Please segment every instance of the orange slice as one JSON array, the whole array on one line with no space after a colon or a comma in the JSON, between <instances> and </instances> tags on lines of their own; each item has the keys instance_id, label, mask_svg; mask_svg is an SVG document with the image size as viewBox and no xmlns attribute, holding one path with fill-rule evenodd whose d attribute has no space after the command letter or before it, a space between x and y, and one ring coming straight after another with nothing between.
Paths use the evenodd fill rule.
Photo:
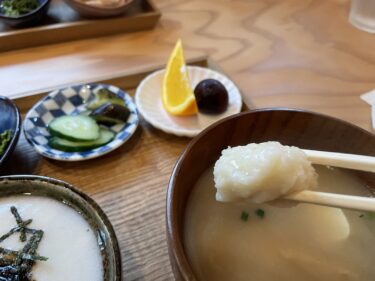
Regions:
<instances>
[{"instance_id":1,"label":"orange slice","mask_svg":"<svg viewBox=\"0 0 375 281\"><path fill-rule=\"evenodd\" d=\"M171 114L183 116L196 114L198 111L193 90L190 83L184 57L181 40L178 40L174 49L169 59L164 76L162 88L162 97L163 105L167 112Z\"/></svg>"}]
</instances>

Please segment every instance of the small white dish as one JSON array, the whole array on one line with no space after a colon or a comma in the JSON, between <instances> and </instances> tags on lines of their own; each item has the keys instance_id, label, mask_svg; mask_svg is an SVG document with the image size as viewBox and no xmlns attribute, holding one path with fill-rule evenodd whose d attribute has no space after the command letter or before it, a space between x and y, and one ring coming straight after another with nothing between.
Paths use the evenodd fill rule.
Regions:
<instances>
[{"instance_id":1,"label":"small white dish","mask_svg":"<svg viewBox=\"0 0 375 281\"><path fill-rule=\"evenodd\" d=\"M165 69L160 70L153 73L146 77L139 85L136 91L135 100L138 110L143 116L145 120L155 127L165 132L179 136L194 137L211 124L223 118L240 112L242 105L242 98L239 90L231 80L222 74L210 69L196 66L188 66L189 79L194 89L199 82L205 79L215 79L221 82L228 91L229 101L227 110L221 114L204 114L198 113L197 115L180 117L171 115L164 109L162 102L162 83Z\"/></svg>"}]
</instances>

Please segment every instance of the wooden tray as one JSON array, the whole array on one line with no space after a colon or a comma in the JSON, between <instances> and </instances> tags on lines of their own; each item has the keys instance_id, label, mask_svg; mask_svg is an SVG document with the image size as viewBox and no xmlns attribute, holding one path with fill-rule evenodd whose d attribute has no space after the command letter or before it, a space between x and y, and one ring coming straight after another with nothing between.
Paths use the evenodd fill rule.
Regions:
<instances>
[{"instance_id":1,"label":"wooden tray","mask_svg":"<svg viewBox=\"0 0 375 281\"><path fill-rule=\"evenodd\" d=\"M35 152L22 136L8 164L0 170L0 175L11 174L33 174L53 177L71 183L93 198L104 210L114 226L118 239L122 255L123 279L128 281L135 280L149 281L174 280L168 256L165 229L165 206L167 186L172 170L178 158L190 139L166 134L152 127L142 119L139 128L129 141L115 151L99 158L81 162L61 162L44 158ZM110 83L128 91L133 96L135 88L143 78L151 72L165 66L155 66L154 68L131 74L125 76L109 77L96 82ZM15 100L23 116L46 93L42 90L39 94L19 98ZM190 64L212 68L221 72L213 62L205 57L201 57L190 60Z\"/></svg>"},{"instance_id":2,"label":"wooden tray","mask_svg":"<svg viewBox=\"0 0 375 281\"><path fill-rule=\"evenodd\" d=\"M0 22L0 51L6 51L49 44L89 38L143 30L150 29L155 26L161 15L160 11L156 8L150 0L135 0L130 5L128 10L123 16L105 19L93 19L89 20L81 17L62 0L52 0L48 13L47 19L38 26L20 29L12 28Z\"/></svg>"}]
</instances>

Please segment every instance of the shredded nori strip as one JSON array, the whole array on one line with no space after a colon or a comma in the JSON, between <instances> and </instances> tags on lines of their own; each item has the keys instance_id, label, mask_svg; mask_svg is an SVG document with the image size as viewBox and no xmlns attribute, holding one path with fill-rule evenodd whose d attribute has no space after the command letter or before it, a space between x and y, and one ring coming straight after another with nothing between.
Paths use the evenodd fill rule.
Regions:
<instances>
[{"instance_id":1,"label":"shredded nori strip","mask_svg":"<svg viewBox=\"0 0 375 281\"><path fill-rule=\"evenodd\" d=\"M19 231L20 227L16 227L12 229L7 233L5 234L0 237L0 242L4 241L6 239L12 235L13 234Z\"/></svg>"},{"instance_id":2,"label":"shredded nori strip","mask_svg":"<svg viewBox=\"0 0 375 281\"><path fill-rule=\"evenodd\" d=\"M29 220L25 222L22 219L17 210L13 205L11 208L11 211L13 215L14 215L17 223L20 228L20 240L21 242L25 242L26 240L25 226L27 225L26 222L31 221L27 224L31 223L32 220Z\"/></svg>"},{"instance_id":3,"label":"shredded nori strip","mask_svg":"<svg viewBox=\"0 0 375 281\"><path fill-rule=\"evenodd\" d=\"M7 249L0 247L0 255L3 255L4 260L5 259L9 258L11 259L19 255L20 253L17 251ZM43 256L27 254L23 253L22 256L23 259L32 260L36 261L37 260L45 261L49 259Z\"/></svg>"},{"instance_id":4,"label":"shredded nori strip","mask_svg":"<svg viewBox=\"0 0 375 281\"><path fill-rule=\"evenodd\" d=\"M7 233L0 237L0 243L15 233L20 233L20 241L26 243L22 249L18 251L7 249L0 247L0 281L31 281L31 270L36 261L46 261L48 258L41 256L36 253L39 244L43 237L44 232L39 229L33 229L25 227L33 221L31 219L23 221L16 208L11 206L11 211L15 218L18 226L13 228ZM32 235L27 242L27 233Z\"/></svg>"}]
</instances>

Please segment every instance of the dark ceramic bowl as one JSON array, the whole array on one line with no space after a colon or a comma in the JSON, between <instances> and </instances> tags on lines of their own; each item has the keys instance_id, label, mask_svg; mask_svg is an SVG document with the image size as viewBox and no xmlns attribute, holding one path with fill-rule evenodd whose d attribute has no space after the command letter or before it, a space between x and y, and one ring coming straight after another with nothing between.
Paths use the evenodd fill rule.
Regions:
<instances>
[{"instance_id":1,"label":"dark ceramic bowl","mask_svg":"<svg viewBox=\"0 0 375 281\"><path fill-rule=\"evenodd\" d=\"M77 0L65 0L65 2L69 5L75 10L82 16L88 18L102 18L118 16L124 14L128 7L133 1L134 0L121 0L121 2L118 6L110 7L102 7L90 5L81 2Z\"/></svg>"},{"instance_id":2,"label":"dark ceramic bowl","mask_svg":"<svg viewBox=\"0 0 375 281\"><path fill-rule=\"evenodd\" d=\"M12 101L7 98L0 96L0 134L7 130L12 130L12 136L3 154L0 154L0 167L9 157L13 151L18 141L19 136L21 129L21 117L18 109L16 105Z\"/></svg>"},{"instance_id":3,"label":"dark ceramic bowl","mask_svg":"<svg viewBox=\"0 0 375 281\"><path fill-rule=\"evenodd\" d=\"M1 9L0 10L0 20L4 22L8 25L14 27L24 27L33 25L39 22L46 16L50 2L50 0L39 0L39 7L34 10L26 14L25 14L18 16L13 17L4 15ZM0 4L2 1L4 0L0 0Z\"/></svg>"},{"instance_id":4,"label":"dark ceramic bowl","mask_svg":"<svg viewBox=\"0 0 375 281\"><path fill-rule=\"evenodd\" d=\"M19 195L30 195L43 196L54 199L74 209L83 216L90 225L96 236L102 257L104 272L103 281L122 281L121 272L121 257L117 240L114 230L108 218L99 206L88 196L71 185L62 181L46 177L27 175L17 175L15 176L8 176L0 177L0 197Z\"/></svg>"},{"instance_id":5,"label":"dark ceramic bowl","mask_svg":"<svg viewBox=\"0 0 375 281\"><path fill-rule=\"evenodd\" d=\"M375 156L375 135L351 124L338 119L316 113L284 109L265 109L247 112L229 117L210 126L191 141L179 159L173 171L169 184L167 196L167 235L170 258L176 280L197 280L186 253L183 243L183 223L186 204L190 193L200 175L220 157L221 151L229 146L244 145L253 142L263 142L273 140L278 141L285 145L293 145L301 148ZM375 185L375 174L368 173L358 174L369 184Z\"/></svg>"}]
</instances>

